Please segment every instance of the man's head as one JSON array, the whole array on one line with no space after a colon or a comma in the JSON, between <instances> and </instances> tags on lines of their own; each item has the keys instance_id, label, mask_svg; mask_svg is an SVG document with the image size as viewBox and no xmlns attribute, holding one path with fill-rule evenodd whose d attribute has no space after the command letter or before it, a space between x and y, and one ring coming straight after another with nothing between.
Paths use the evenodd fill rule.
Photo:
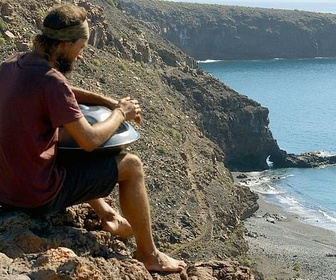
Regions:
<instances>
[{"instance_id":1,"label":"man's head","mask_svg":"<svg viewBox=\"0 0 336 280\"><path fill-rule=\"evenodd\" d=\"M86 44L89 38L89 30L86 11L82 8L69 4L57 5L48 13L43 22L43 26L42 35L37 35L34 41L34 46L42 48L45 57L49 62L53 63L56 68L63 73L71 72L73 63L78 58L82 58L82 51Z\"/></svg>"}]
</instances>

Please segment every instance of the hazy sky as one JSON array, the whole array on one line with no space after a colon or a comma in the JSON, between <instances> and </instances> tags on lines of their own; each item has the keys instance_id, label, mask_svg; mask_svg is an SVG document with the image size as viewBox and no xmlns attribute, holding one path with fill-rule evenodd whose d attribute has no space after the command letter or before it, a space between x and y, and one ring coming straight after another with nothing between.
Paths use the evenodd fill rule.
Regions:
<instances>
[{"instance_id":1,"label":"hazy sky","mask_svg":"<svg viewBox=\"0 0 336 280\"><path fill-rule=\"evenodd\" d=\"M167 1L182 2L201 3L212 4L235 5L241 6L260 7L266 8L287 9L296 9L309 11L329 13L336 13L336 0L324 0L320 1L312 0L165 0Z\"/></svg>"},{"instance_id":2,"label":"hazy sky","mask_svg":"<svg viewBox=\"0 0 336 280\"><path fill-rule=\"evenodd\" d=\"M203 3L213 4L214 3L221 4L225 4L229 3L230 5L234 4L247 3L258 3L256 4L262 3L266 4L267 3L286 3L290 4L301 3L314 3L318 5L318 4L329 3L333 3L336 1L332 0L324 0L320 1L312 0L263 0L265 1L259 0L167 0L165 1L182 2Z\"/></svg>"}]
</instances>

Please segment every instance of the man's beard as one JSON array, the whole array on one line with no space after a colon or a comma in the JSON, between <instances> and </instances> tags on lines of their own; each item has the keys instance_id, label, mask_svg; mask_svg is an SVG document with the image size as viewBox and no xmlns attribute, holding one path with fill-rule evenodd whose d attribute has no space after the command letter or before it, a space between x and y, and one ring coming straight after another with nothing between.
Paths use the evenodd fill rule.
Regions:
<instances>
[{"instance_id":1,"label":"man's beard","mask_svg":"<svg viewBox=\"0 0 336 280\"><path fill-rule=\"evenodd\" d=\"M73 69L74 62L69 59L65 54L59 54L56 60L56 65L55 65L57 70L61 72L61 73L65 75L70 73Z\"/></svg>"}]
</instances>

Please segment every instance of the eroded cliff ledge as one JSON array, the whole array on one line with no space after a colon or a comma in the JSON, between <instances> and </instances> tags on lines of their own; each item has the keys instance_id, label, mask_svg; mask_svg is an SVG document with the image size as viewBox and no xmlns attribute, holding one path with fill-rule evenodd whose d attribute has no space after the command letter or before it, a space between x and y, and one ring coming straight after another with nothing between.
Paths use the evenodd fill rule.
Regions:
<instances>
[{"instance_id":1,"label":"eroded cliff ledge","mask_svg":"<svg viewBox=\"0 0 336 280\"><path fill-rule=\"evenodd\" d=\"M222 5L211 5L184 3L150 0L121 0L119 5L129 14L142 21L146 26L170 41L197 60L214 59L255 59L288 58L336 57L336 15L298 11L242 7Z\"/></svg>"}]
</instances>

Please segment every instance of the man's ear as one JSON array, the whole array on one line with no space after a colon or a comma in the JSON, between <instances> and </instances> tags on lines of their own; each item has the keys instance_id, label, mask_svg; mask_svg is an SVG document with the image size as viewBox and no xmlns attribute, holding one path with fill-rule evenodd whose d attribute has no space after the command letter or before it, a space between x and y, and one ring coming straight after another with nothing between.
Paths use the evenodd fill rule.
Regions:
<instances>
[{"instance_id":1,"label":"man's ear","mask_svg":"<svg viewBox=\"0 0 336 280\"><path fill-rule=\"evenodd\" d=\"M70 41L62 41L59 45L59 49L62 50L64 50L71 46L73 43Z\"/></svg>"}]
</instances>

